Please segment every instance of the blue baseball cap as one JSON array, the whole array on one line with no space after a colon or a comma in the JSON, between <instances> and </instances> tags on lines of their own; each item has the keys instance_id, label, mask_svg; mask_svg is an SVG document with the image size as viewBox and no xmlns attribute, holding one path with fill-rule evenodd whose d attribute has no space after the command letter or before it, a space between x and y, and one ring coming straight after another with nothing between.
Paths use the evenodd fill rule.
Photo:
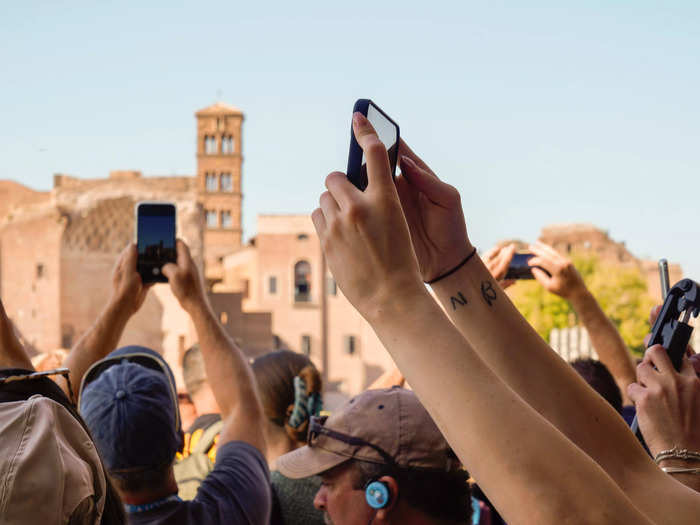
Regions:
<instances>
[{"instance_id":1,"label":"blue baseball cap","mask_svg":"<svg viewBox=\"0 0 700 525\"><path fill-rule=\"evenodd\" d=\"M169 366L157 352L141 346L128 346L116 350L92 366L85 375L80 387L79 404L81 414L90 430L107 469L112 476L162 468L172 463L176 453L182 446L182 435L178 402L174 378Z\"/></svg>"}]
</instances>

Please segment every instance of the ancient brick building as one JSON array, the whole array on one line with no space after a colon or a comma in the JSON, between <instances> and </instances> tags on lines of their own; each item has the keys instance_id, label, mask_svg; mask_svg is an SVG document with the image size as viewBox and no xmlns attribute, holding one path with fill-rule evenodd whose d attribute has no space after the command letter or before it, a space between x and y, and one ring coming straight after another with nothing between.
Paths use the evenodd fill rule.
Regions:
<instances>
[{"instance_id":1,"label":"ancient brick building","mask_svg":"<svg viewBox=\"0 0 700 525\"><path fill-rule=\"evenodd\" d=\"M309 355L323 373L330 389L352 394L359 392L394 363L370 326L343 295L325 266L319 241L309 215L259 215L257 223L257 234L250 244L224 258L224 280L217 288L244 293L243 309L247 312L271 312L275 348L287 348Z\"/></svg>"},{"instance_id":2,"label":"ancient brick building","mask_svg":"<svg viewBox=\"0 0 700 525\"><path fill-rule=\"evenodd\" d=\"M582 252L594 253L602 261L608 262L625 266L637 266L646 278L650 296L660 301L661 295L657 261L646 260L635 257L626 247L624 242L617 242L610 238L607 232L591 224L562 224L543 227L540 237L541 241L552 246L561 253ZM671 285L683 278L682 270L679 264L669 263L669 277Z\"/></svg>"},{"instance_id":3,"label":"ancient brick building","mask_svg":"<svg viewBox=\"0 0 700 525\"><path fill-rule=\"evenodd\" d=\"M142 200L169 201L177 206L177 235L187 241L211 285L222 278L221 262L224 255L241 246L241 136L242 112L233 107L219 103L197 112L197 175L188 177L143 177L139 171L112 171L107 178L83 179L61 174L55 175L53 190L39 193L12 181L0 181L0 293L9 315L27 345L34 352L70 347L91 324L108 299L111 288L111 271L117 256L128 243L134 241L135 205ZM176 367L179 356L194 340L193 328L166 285L156 285L142 308L127 327L121 344L140 343L162 351ZM242 294L212 295L212 303L225 326L252 355L272 347L269 314L244 314L241 309Z\"/></svg>"},{"instance_id":4,"label":"ancient brick building","mask_svg":"<svg viewBox=\"0 0 700 525\"><path fill-rule=\"evenodd\" d=\"M241 208L242 198L241 186L242 148L242 131L243 114L239 109L220 103L196 112L197 122L197 173L196 177L199 199L204 208L206 227L204 234L206 276L213 282L222 279L222 257L240 248L242 240Z\"/></svg>"}]
</instances>

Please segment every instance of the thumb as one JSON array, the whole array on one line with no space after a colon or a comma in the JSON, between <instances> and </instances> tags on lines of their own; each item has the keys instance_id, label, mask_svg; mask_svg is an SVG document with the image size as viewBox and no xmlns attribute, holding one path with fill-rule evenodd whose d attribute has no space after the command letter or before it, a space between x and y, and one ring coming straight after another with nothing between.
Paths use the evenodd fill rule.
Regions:
<instances>
[{"instance_id":1,"label":"thumb","mask_svg":"<svg viewBox=\"0 0 700 525\"><path fill-rule=\"evenodd\" d=\"M178 266L173 263L167 263L162 266L161 272L168 280L170 283L174 279L178 271Z\"/></svg>"},{"instance_id":2,"label":"thumb","mask_svg":"<svg viewBox=\"0 0 700 525\"><path fill-rule=\"evenodd\" d=\"M428 171L420 167L408 156L402 156L400 160L400 165L402 173L410 183L420 191L425 194L428 199L435 204L442 206L452 206L454 202L455 190L452 186L443 182Z\"/></svg>"},{"instance_id":3,"label":"thumb","mask_svg":"<svg viewBox=\"0 0 700 525\"><path fill-rule=\"evenodd\" d=\"M366 163L368 182L368 189L376 188L381 190L395 187L391 175L388 154L385 146L380 140L376 131L368 119L361 112L356 112L353 116L353 132L358 143L363 151Z\"/></svg>"},{"instance_id":4,"label":"thumb","mask_svg":"<svg viewBox=\"0 0 700 525\"><path fill-rule=\"evenodd\" d=\"M697 373L696 372L694 364L689 357L685 355L682 360L681 367L679 371L680 375L685 375L691 377L695 377Z\"/></svg>"},{"instance_id":5,"label":"thumb","mask_svg":"<svg viewBox=\"0 0 700 525\"><path fill-rule=\"evenodd\" d=\"M634 382L627 385L627 392L628 396L632 402L636 405L638 400L644 393L646 389L638 383Z\"/></svg>"}]
</instances>

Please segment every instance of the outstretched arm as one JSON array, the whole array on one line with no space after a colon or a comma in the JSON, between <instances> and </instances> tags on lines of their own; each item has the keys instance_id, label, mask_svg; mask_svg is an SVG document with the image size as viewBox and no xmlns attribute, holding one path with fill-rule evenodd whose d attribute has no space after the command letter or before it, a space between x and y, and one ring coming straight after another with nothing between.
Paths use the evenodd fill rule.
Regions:
<instances>
[{"instance_id":1,"label":"outstretched arm","mask_svg":"<svg viewBox=\"0 0 700 525\"><path fill-rule=\"evenodd\" d=\"M634 401L640 427L649 450L654 458L663 451L676 450L687 450L700 453L700 356L689 346L680 371L674 369L666 352L662 347L655 345L647 350L643 360L637 367L637 380L628 387L630 398ZM700 460L692 457L683 458L681 453L658 461L660 467L675 469L700 469ZM676 472L670 475L690 488L700 492L700 475L689 472ZM662 306L653 307L650 317L650 324L653 325Z\"/></svg>"},{"instance_id":2,"label":"outstretched arm","mask_svg":"<svg viewBox=\"0 0 700 525\"><path fill-rule=\"evenodd\" d=\"M31 362L23 347L18 339L11 322L7 316L2 302L0 299L0 368L18 368L30 370L34 370Z\"/></svg>"},{"instance_id":3,"label":"outstretched arm","mask_svg":"<svg viewBox=\"0 0 700 525\"><path fill-rule=\"evenodd\" d=\"M397 366L394 366L380 376L371 384L367 388L367 390L390 388L394 386L404 387L405 383L405 378Z\"/></svg>"},{"instance_id":4,"label":"outstretched arm","mask_svg":"<svg viewBox=\"0 0 700 525\"><path fill-rule=\"evenodd\" d=\"M200 274L185 243L178 239L177 244L177 264L166 264L163 268L163 273L168 279L173 293L192 320L197 334L209 383L219 407L224 424L218 443L220 446L229 441L239 440L249 443L265 454L266 449L263 428L264 417L252 371L240 349L226 333L213 312L206 296Z\"/></svg>"},{"instance_id":5,"label":"outstretched arm","mask_svg":"<svg viewBox=\"0 0 700 525\"><path fill-rule=\"evenodd\" d=\"M632 404L626 392L628 385L635 381L635 367L632 357L616 327L603 311L599 304L586 285L570 259L561 255L548 245L539 242L530 246L530 250L535 256L529 261L529 265L543 267L550 275L538 268L532 268L533 275L545 289L569 301L589 335L592 344L596 351L601 362L606 365L615 379L621 392L624 405Z\"/></svg>"},{"instance_id":6,"label":"outstretched arm","mask_svg":"<svg viewBox=\"0 0 700 525\"><path fill-rule=\"evenodd\" d=\"M115 349L129 320L141 307L151 286L144 286L137 271L137 249L135 244L130 244L121 253L114 268L112 280L113 284L112 294L106 306L90 329L82 336L71 350L64 361L64 365L70 369L70 376L73 395L77 398L83 376L92 365ZM56 381L67 394L69 386L61 376Z\"/></svg>"},{"instance_id":7,"label":"outstretched arm","mask_svg":"<svg viewBox=\"0 0 700 525\"><path fill-rule=\"evenodd\" d=\"M678 513L678 508L698 510L656 467L644 452L619 415L582 380L575 371L556 355L518 312L478 257L456 271L435 283L433 289L449 316L477 353L496 375L532 407L599 464L628 495L637 506L658 522L669 522L669 516L677 516L680 523L694 515ZM427 281L440 277L458 265L472 249L466 231L459 193L441 180L402 143L402 152L407 158L402 159L402 175L397 181L397 188L418 258L423 279Z\"/></svg>"},{"instance_id":8,"label":"outstretched arm","mask_svg":"<svg viewBox=\"0 0 700 525\"><path fill-rule=\"evenodd\" d=\"M320 196L321 207L311 215L332 272L347 298L371 324L454 449L510 523L560 523L571 521L598 523L650 523L630 502L600 467L529 406L488 368L445 316L424 287L407 227L389 171L386 151L366 119L357 114L354 119L355 134L367 158L369 184L365 192L359 192L342 173L333 173L325 180L329 191Z\"/></svg>"},{"instance_id":9,"label":"outstretched arm","mask_svg":"<svg viewBox=\"0 0 700 525\"><path fill-rule=\"evenodd\" d=\"M643 360L637 367L638 381L629 385L629 393L636 406L640 428L653 456L657 457L662 451L672 451L667 459L659 459L658 466L673 471L670 475L688 487L700 492L700 475L692 473L692 469L700 469L700 458L684 458L678 452L686 450L700 454L700 379L697 375L700 371L700 355L684 356L680 372L675 370L665 349L658 344L647 350Z\"/></svg>"}]
</instances>

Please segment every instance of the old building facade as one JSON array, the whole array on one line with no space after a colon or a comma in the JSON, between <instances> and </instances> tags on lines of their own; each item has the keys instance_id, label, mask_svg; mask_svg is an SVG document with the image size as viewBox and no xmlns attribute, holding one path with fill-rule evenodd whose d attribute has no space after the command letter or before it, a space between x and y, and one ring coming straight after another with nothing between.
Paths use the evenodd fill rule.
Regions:
<instances>
[{"instance_id":1,"label":"old building facade","mask_svg":"<svg viewBox=\"0 0 700 525\"><path fill-rule=\"evenodd\" d=\"M219 102L195 113L197 174L187 177L143 177L139 171L112 171L107 178L85 179L56 174L52 191L38 192L12 181L0 181L0 295L20 335L33 353L69 347L87 330L108 299L111 289L111 270L120 251L134 239L134 206L143 199L176 203L178 236L186 240L206 277L213 306L223 325L251 357L274 348L288 348L309 355L323 373L328 389L346 395L360 391L394 363L371 328L347 301L325 266L318 239L308 215L259 215L255 237L242 246L242 111ZM141 310L128 325L120 344L144 344L164 353L178 375L181 355L196 339L192 326L166 285L156 285ZM659 284L655 262L636 259L623 244L612 240L603 230L591 225L556 225L543 228L540 239L563 253L591 251L602 259L622 265L636 265L646 274L651 296L658 296ZM672 283L683 277L679 265L669 265Z\"/></svg>"},{"instance_id":2,"label":"old building facade","mask_svg":"<svg viewBox=\"0 0 700 525\"><path fill-rule=\"evenodd\" d=\"M560 224L543 227L540 237L541 241L552 246L561 253L568 254L574 252L593 253L602 261L625 266L637 266L646 278L648 291L651 297L661 300L661 290L657 261L636 258L627 248L624 242L615 241L609 237L607 232L591 224ZM672 285L683 278L682 270L679 264L669 262L669 280Z\"/></svg>"},{"instance_id":3,"label":"old building facade","mask_svg":"<svg viewBox=\"0 0 700 525\"><path fill-rule=\"evenodd\" d=\"M372 329L343 295L325 266L319 241L309 215L259 215L257 222L257 233L249 245L224 258L224 278L219 288L244 293L243 309L247 312L270 312L276 348L287 348L309 355L324 373L324 377L330 388L347 394L359 392L390 367L393 362Z\"/></svg>"},{"instance_id":4,"label":"old building facade","mask_svg":"<svg viewBox=\"0 0 700 525\"><path fill-rule=\"evenodd\" d=\"M143 177L139 171L112 171L108 178L83 179L61 174L54 175L53 190L39 193L13 181L0 181L0 295L15 326L32 353L70 347L89 327L106 303L111 292L111 272L118 255L128 243L134 241L135 205L142 200L174 202L177 209L177 232L190 246L210 285L222 278L221 262L223 256L241 246L241 126L244 114L236 108L218 103L197 112L197 175L189 177ZM177 370L181 354L196 338L188 319L165 284L153 288L140 312L130 321L120 344L143 344L162 352ZM265 351L273 345L269 314L244 314L241 307L242 294L211 295L216 312L228 330L252 356Z\"/></svg>"}]
</instances>

